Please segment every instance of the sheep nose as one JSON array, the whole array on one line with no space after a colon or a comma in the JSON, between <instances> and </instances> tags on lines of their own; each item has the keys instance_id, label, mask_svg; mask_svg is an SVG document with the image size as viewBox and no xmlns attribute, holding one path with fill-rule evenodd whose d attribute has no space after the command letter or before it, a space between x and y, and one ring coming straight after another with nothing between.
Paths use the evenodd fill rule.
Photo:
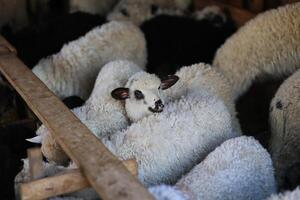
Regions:
<instances>
[{"instance_id":1,"label":"sheep nose","mask_svg":"<svg viewBox=\"0 0 300 200\"><path fill-rule=\"evenodd\" d=\"M159 110L164 108L164 106L161 100L159 100L155 102L155 108Z\"/></svg>"}]
</instances>

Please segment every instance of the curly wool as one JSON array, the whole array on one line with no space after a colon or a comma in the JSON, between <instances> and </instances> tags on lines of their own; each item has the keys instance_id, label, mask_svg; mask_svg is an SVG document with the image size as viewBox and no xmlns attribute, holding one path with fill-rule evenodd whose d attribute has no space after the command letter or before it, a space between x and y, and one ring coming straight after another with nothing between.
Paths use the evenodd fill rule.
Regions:
<instances>
[{"instance_id":1,"label":"curly wool","mask_svg":"<svg viewBox=\"0 0 300 200\"><path fill-rule=\"evenodd\" d=\"M124 103L113 99L110 94L112 90L118 87L124 87L128 79L134 74L142 70L140 67L129 61L123 60L113 61L105 65L101 70L98 76L92 93L90 97L83 106L73 109L73 113L99 138L102 138L123 129L127 127L129 123L124 108ZM56 143L46 127L43 125L36 131L37 135L41 137L42 146L42 150L47 159L59 163L64 163L68 161L67 157Z\"/></svg>"},{"instance_id":2,"label":"curly wool","mask_svg":"<svg viewBox=\"0 0 300 200\"><path fill-rule=\"evenodd\" d=\"M256 79L261 79L265 76L271 75L277 77L293 73L300 65L300 28L300 19L299 15L300 11L300 3L295 3L265 12L259 15L244 25L221 46L217 52L212 65L222 72L231 81L232 87L236 99L247 90Z\"/></svg>"},{"instance_id":3,"label":"curly wool","mask_svg":"<svg viewBox=\"0 0 300 200\"><path fill-rule=\"evenodd\" d=\"M69 96L78 96L83 99L87 99L91 92L98 73L102 67L102 66L111 61L121 59L129 60L137 64L143 68L145 67L147 54L145 40L142 32L134 25L128 22L111 22L99 27L95 28L82 37L77 40L65 45L59 53L41 60L32 70L48 87L52 91L61 98L65 98Z\"/></svg>"},{"instance_id":4,"label":"curly wool","mask_svg":"<svg viewBox=\"0 0 300 200\"><path fill-rule=\"evenodd\" d=\"M126 130L120 131L108 138L102 139L102 142L116 155L123 160L135 158L138 164L138 178L144 185L148 186L163 183L173 183L180 178L181 175L189 171L193 166L201 161L210 152L217 146L228 139L238 136L239 135L232 130L230 114L223 102L214 96L203 91L201 94L197 93L191 93L177 100L167 103L165 106L164 112L146 117L136 123L134 123Z\"/></svg>"},{"instance_id":5,"label":"curly wool","mask_svg":"<svg viewBox=\"0 0 300 200\"><path fill-rule=\"evenodd\" d=\"M150 192L155 193L156 200L162 200L166 197L176 195L178 199L199 200L207 199L212 200L221 200L225 199L238 200L243 199L260 200L265 198L276 192L276 188L273 168L270 156L267 152L254 138L243 136L226 141L209 154L201 163L196 166L186 175L177 182L175 186L168 188L165 186L156 186L154 189L150 188Z\"/></svg>"},{"instance_id":6,"label":"curly wool","mask_svg":"<svg viewBox=\"0 0 300 200\"><path fill-rule=\"evenodd\" d=\"M298 186L295 190L291 191L287 191L283 193L281 193L277 195L273 195L266 200L299 200L300 198L300 189Z\"/></svg>"},{"instance_id":7,"label":"curly wool","mask_svg":"<svg viewBox=\"0 0 300 200\"><path fill-rule=\"evenodd\" d=\"M197 92L201 93L203 91L209 92L211 94L222 100L227 107L230 112L232 120L231 121L235 131L238 133L241 133L240 126L238 120L236 116L235 106L233 98L232 90L228 79L209 65L203 63L199 63L187 67L183 67L175 74L179 77L179 81L173 86L169 89L165 91L166 96L168 100L173 99L177 99L185 95L190 92Z\"/></svg>"},{"instance_id":8,"label":"curly wool","mask_svg":"<svg viewBox=\"0 0 300 200\"><path fill-rule=\"evenodd\" d=\"M271 103L269 119L270 120L271 134L271 138L269 142L271 155L273 160L276 173L276 177L280 188L285 187L291 188L295 188L299 184L299 180L300 174L299 175L300 165L300 149L299 145L300 135L299 136L300 130L300 70L298 70L281 85L274 97Z\"/></svg>"}]
</instances>

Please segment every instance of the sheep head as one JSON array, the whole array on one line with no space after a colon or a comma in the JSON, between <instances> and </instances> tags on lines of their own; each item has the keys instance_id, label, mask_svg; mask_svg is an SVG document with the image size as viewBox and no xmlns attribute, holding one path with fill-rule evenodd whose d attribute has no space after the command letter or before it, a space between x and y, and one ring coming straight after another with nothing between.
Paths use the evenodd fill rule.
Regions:
<instances>
[{"instance_id":1,"label":"sheep head","mask_svg":"<svg viewBox=\"0 0 300 200\"><path fill-rule=\"evenodd\" d=\"M162 91L169 88L175 84L179 79L179 77L175 75L170 75L166 78L160 80L156 75L143 72L138 72L129 79L127 83L125 88L117 88L112 91L111 94L114 99L121 100L125 100L125 108L128 116L130 120L134 122L139 120L144 117L154 113L158 113L163 111L164 105L164 96Z\"/></svg>"}]
</instances>

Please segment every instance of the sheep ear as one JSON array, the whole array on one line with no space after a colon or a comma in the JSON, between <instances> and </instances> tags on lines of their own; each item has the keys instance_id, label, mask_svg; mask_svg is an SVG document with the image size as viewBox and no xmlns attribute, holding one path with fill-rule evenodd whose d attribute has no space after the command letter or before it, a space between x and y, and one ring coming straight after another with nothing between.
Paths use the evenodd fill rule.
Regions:
<instances>
[{"instance_id":1,"label":"sheep ear","mask_svg":"<svg viewBox=\"0 0 300 200\"><path fill-rule=\"evenodd\" d=\"M179 77L175 75L168 75L167 77L162 79L161 82L160 88L163 90L167 89L174 85L179 79Z\"/></svg>"},{"instance_id":2,"label":"sheep ear","mask_svg":"<svg viewBox=\"0 0 300 200\"><path fill-rule=\"evenodd\" d=\"M120 100L124 100L128 98L129 98L129 89L127 88L117 88L115 89L111 92L111 96L115 99Z\"/></svg>"}]
</instances>

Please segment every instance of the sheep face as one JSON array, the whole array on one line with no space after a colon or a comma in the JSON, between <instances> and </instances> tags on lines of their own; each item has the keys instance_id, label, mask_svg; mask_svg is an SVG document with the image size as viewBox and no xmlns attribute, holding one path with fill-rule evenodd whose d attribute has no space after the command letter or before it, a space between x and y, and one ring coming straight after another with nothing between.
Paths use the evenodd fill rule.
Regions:
<instances>
[{"instance_id":1,"label":"sheep face","mask_svg":"<svg viewBox=\"0 0 300 200\"><path fill-rule=\"evenodd\" d=\"M125 100L125 107L127 115L132 122L136 122L137 121L144 117L154 113L159 113L163 111L164 105L164 96L162 91L170 87L176 83L179 79L177 76L173 75L168 76L166 79L161 80L153 74L149 74L145 72L139 72L131 77L128 81L125 88L117 88L111 92L112 97L118 100Z\"/></svg>"}]
</instances>

